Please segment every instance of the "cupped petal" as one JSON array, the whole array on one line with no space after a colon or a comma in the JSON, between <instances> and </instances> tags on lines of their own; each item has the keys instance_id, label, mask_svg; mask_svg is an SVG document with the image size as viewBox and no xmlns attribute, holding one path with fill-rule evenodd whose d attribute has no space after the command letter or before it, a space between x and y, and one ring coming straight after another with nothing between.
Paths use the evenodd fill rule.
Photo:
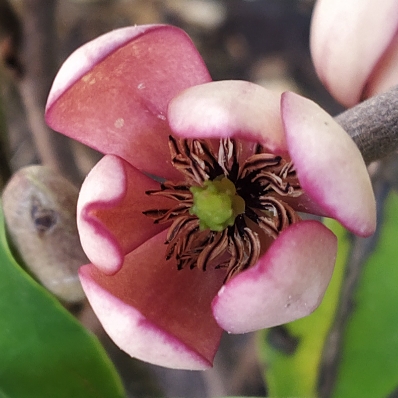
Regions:
<instances>
[{"instance_id":1,"label":"cupped petal","mask_svg":"<svg viewBox=\"0 0 398 398\"><path fill-rule=\"evenodd\" d=\"M103 272L111 274L117 272L122 266L125 254L131 251L141 244L167 227L167 224L154 224L153 220L142 213L144 210L169 208L172 201L165 198L145 195L145 191L159 188L159 184L146 176L119 157L111 155L105 155L96 165L88 175L83 184L80 191L77 208L77 220L79 233L82 246L89 260Z\"/></svg>"},{"instance_id":2,"label":"cupped petal","mask_svg":"<svg viewBox=\"0 0 398 398\"><path fill-rule=\"evenodd\" d=\"M116 274L112 276L105 275L92 265L83 266L80 270L81 282L94 311L109 335L119 347L133 357L155 364L173 368L198 370L210 367L219 344L222 331L216 323L211 312L211 301L221 286L225 275L223 270L206 271L185 269L179 271L174 261L165 261L165 245L166 233L162 232L148 241L126 256L122 269Z\"/></svg>"},{"instance_id":3,"label":"cupped petal","mask_svg":"<svg viewBox=\"0 0 398 398\"><path fill-rule=\"evenodd\" d=\"M185 88L211 80L203 61L189 37L180 29L164 25L150 25L138 27L129 27L116 30L104 35L85 45L72 54L61 68L51 90L46 109L46 121L54 129L104 153L118 155L139 169L155 175L171 178L177 173L171 164L167 141L170 132L166 119L167 103L178 93Z\"/></svg>"},{"instance_id":4,"label":"cupped petal","mask_svg":"<svg viewBox=\"0 0 398 398\"><path fill-rule=\"evenodd\" d=\"M340 102L348 107L353 106L361 100L362 92L367 81L377 63L390 44L398 28L398 0L392 0L338 0L318 0L315 7L311 27L310 45L313 61L318 75L333 96Z\"/></svg>"},{"instance_id":5,"label":"cupped petal","mask_svg":"<svg viewBox=\"0 0 398 398\"><path fill-rule=\"evenodd\" d=\"M176 135L187 138L225 138L230 137L241 138L248 141L261 143L273 153L282 153L286 151L286 144L280 117L280 98L278 94L253 83L242 81L218 81L204 84L187 89L177 96L169 103L168 116L170 127Z\"/></svg>"},{"instance_id":6,"label":"cupped petal","mask_svg":"<svg viewBox=\"0 0 398 398\"><path fill-rule=\"evenodd\" d=\"M308 315L317 308L323 297L330 280L333 271L337 250L337 240L334 234L321 223L312 220L299 222L282 232L255 266L239 274L222 287L212 303L213 313L216 320L221 327L231 333L244 333L283 324Z\"/></svg>"},{"instance_id":7,"label":"cupped petal","mask_svg":"<svg viewBox=\"0 0 398 398\"><path fill-rule=\"evenodd\" d=\"M396 34L388 49L385 52L380 60L376 66L369 81L366 86L365 91L364 97L367 98L387 91L394 86L398 84L398 28Z\"/></svg>"},{"instance_id":8,"label":"cupped petal","mask_svg":"<svg viewBox=\"0 0 398 398\"><path fill-rule=\"evenodd\" d=\"M370 236L376 229L376 204L369 176L364 162L360 152L355 144L342 127L337 124L330 115L313 102L296 94L289 92L282 93L281 105L282 117L290 155L294 163L301 186L311 200L324 210L324 214L341 222L348 229L359 236Z\"/></svg>"}]
</instances>

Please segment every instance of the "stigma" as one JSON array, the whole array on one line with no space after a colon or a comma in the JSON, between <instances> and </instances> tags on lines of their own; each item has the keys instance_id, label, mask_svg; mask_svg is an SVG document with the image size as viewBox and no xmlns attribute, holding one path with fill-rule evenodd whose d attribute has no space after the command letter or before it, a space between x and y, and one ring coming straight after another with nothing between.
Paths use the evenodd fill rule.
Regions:
<instances>
[{"instance_id":1,"label":"stigma","mask_svg":"<svg viewBox=\"0 0 398 398\"><path fill-rule=\"evenodd\" d=\"M236 187L227 177L223 176L213 181L207 180L204 182L202 187L194 186L190 188L193 198L193 204L189 212L197 216L199 220L199 227L201 230L208 229L219 232L234 224L237 215L244 213L245 205L243 198L236 194Z\"/></svg>"},{"instance_id":2,"label":"stigma","mask_svg":"<svg viewBox=\"0 0 398 398\"><path fill-rule=\"evenodd\" d=\"M280 233L290 225L301 219L291 205L302 192L293 164L290 160L268 152L259 144L250 145L251 151L242 151L242 142L231 139L222 139L215 145L211 140L185 139L176 139L170 135L169 142L172 163L182 174L181 181L176 182L166 181L160 184L160 189L145 192L149 195L163 196L175 200L176 204L171 208L145 210L144 214L152 218L155 223L170 223L166 241L167 248L165 254L167 260L174 260L178 269L186 268L213 269L227 269L226 280L254 265Z\"/></svg>"}]
</instances>

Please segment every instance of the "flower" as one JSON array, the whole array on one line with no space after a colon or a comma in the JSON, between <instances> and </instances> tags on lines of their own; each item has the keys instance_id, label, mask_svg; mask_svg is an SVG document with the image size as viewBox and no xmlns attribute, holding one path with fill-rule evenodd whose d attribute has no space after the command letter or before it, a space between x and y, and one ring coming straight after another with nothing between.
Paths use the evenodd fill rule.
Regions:
<instances>
[{"instance_id":1,"label":"flower","mask_svg":"<svg viewBox=\"0 0 398 398\"><path fill-rule=\"evenodd\" d=\"M301 220L297 210L332 216L356 234L367 236L375 230L375 204L369 177L360 153L348 135L316 104L293 93L276 94L249 82L237 81L212 82L200 56L186 35L175 27L157 25L121 29L107 34L80 48L67 60L54 81L46 109L46 119L50 126L107 154L90 172L81 188L78 204L78 228L83 248L92 263L80 268L80 278L90 303L110 337L130 355L155 364L176 368L203 369L211 366L223 330L241 333L286 322L308 314L318 306L330 279L336 255L336 238L323 224L314 220Z\"/></svg>"},{"instance_id":2,"label":"flower","mask_svg":"<svg viewBox=\"0 0 398 398\"><path fill-rule=\"evenodd\" d=\"M352 106L364 99L387 90L398 83L398 0L318 0L315 7L311 27L310 46L314 64L318 75L329 91L339 102L348 107Z\"/></svg>"}]
</instances>

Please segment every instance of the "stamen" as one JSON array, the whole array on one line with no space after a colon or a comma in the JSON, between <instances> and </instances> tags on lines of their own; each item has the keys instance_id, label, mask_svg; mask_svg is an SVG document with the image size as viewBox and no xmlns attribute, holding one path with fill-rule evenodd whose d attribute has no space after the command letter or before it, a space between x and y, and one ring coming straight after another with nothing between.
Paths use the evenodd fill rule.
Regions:
<instances>
[{"instance_id":1,"label":"stamen","mask_svg":"<svg viewBox=\"0 0 398 398\"><path fill-rule=\"evenodd\" d=\"M204 271L210 269L226 269L226 281L238 273L255 265L272 241L278 237L279 233L300 219L296 212L283 198L295 198L301 195L302 191L292 162L278 155L267 153L260 144L254 146L253 153L239 165L241 154L241 144L229 138L220 140L217 158L210 141L179 139L170 136L169 142L172 164L184 175L184 181L177 183L167 181L161 184L160 189L145 192L151 196L160 196L176 201L176 206L165 209L150 209L143 212L156 223L171 223L166 238L167 249L165 255L167 260L175 259L177 269L196 267Z\"/></svg>"}]
</instances>

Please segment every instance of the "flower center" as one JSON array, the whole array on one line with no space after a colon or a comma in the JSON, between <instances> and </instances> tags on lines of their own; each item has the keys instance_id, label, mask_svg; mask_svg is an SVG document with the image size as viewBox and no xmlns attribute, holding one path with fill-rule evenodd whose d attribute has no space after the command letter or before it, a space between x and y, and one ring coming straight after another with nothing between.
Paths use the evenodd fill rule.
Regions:
<instances>
[{"instance_id":1,"label":"flower center","mask_svg":"<svg viewBox=\"0 0 398 398\"><path fill-rule=\"evenodd\" d=\"M253 153L243 158L241 142L228 139L221 139L216 156L212 143L206 140L198 140L176 139L170 135L169 143L173 165L183 174L184 180L178 183L167 181L161 184L160 189L145 192L149 195L155 195L175 200L177 204L170 208L145 210L144 214L154 219L155 223L171 223L166 238L167 247L165 257L176 261L177 269L196 267L203 270L210 268L226 268L226 280L255 264L279 233L301 219L291 206L302 193L293 164L282 157L266 152L261 145L253 145Z\"/></svg>"},{"instance_id":2,"label":"flower center","mask_svg":"<svg viewBox=\"0 0 398 398\"><path fill-rule=\"evenodd\" d=\"M208 180L204 182L202 187L194 186L189 189L193 195L193 205L189 211L190 214L194 214L198 217L200 230L209 229L213 231L221 231L234 224L237 215L244 213L245 207L245 203L241 196L236 194L236 189L234 184L226 177L212 181Z\"/></svg>"}]
</instances>

